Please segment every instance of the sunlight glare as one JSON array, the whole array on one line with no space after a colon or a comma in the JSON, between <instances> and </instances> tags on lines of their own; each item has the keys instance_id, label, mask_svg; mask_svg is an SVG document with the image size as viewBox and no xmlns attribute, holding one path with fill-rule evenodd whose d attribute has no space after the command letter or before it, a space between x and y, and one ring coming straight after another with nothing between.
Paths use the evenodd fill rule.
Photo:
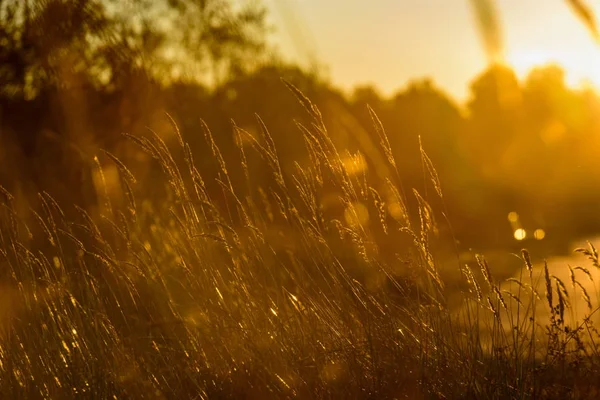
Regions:
<instances>
[{"instance_id":1,"label":"sunlight glare","mask_svg":"<svg viewBox=\"0 0 600 400\"><path fill-rule=\"evenodd\" d=\"M367 164L365 159L363 155L359 152L355 154L348 154L342 161L345 169L350 176L362 173L367 170Z\"/></svg>"},{"instance_id":2,"label":"sunlight glare","mask_svg":"<svg viewBox=\"0 0 600 400\"><path fill-rule=\"evenodd\" d=\"M600 87L600 51L596 50L591 52L586 49L574 48L569 50L539 49L521 49L517 51L510 52L507 56L507 62L514 70L518 78L524 80L533 69L551 64L561 67L565 73L565 80L567 85L573 88L577 88L585 85L594 87L596 89Z\"/></svg>"}]
</instances>

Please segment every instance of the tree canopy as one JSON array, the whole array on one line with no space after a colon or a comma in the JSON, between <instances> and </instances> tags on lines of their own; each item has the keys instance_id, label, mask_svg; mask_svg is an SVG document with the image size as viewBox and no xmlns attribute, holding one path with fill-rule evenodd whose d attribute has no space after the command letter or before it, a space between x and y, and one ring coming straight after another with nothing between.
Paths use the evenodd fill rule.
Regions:
<instances>
[{"instance_id":1,"label":"tree canopy","mask_svg":"<svg viewBox=\"0 0 600 400\"><path fill-rule=\"evenodd\" d=\"M170 0L125 2L109 0L4 0L0 2L0 93L3 97L32 99L48 88L67 87L83 85L106 89L116 89L132 75L142 73L161 83L182 79L210 82L220 81L228 74L245 70L254 65L263 48L266 30L264 9L256 6L234 7L227 0Z\"/></svg>"}]
</instances>

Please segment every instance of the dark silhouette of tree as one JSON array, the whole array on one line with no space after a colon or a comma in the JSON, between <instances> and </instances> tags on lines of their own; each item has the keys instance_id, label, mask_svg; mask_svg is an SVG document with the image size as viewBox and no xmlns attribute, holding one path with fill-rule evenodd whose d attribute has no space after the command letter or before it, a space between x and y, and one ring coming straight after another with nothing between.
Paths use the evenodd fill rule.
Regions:
<instances>
[{"instance_id":1,"label":"dark silhouette of tree","mask_svg":"<svg viewBox=\"0 0 600 400\"><path fill-rule=\"evenodd\" d=\"M467 105L469 116L469 125L467 133L467 139L469 143L469 154L480 166L484 175L491 179L500 179L499 183L504 184L501 180L503 169L508 161L505 156L515 138L519 136L522 130L523 113L522 104L522 94L520 84L512 70L502 65L494 65L477 78L471 85L471 98Z\"/></svg>"},{"instance_id":2,"label":"dark silhouette of tree","mask_svg":"<svg viewBox=\"0 0 600 400\"><path fill-rule=\"evenodd\" d=\"M192 79L216 80L254 65L263 48L265 33L265 9L249 6L237 11L227 0L186 0L121 2L113 0L6 0L0 3L0 38L2 45L0 52L0 80L3 97L33 98L47 87L69 88L82 82L97 88L118 88L135 71L141 69L154 79L163 83L182 78Z\"/></svg>"},{"instance_id":3,"label":"dark silhouette of tree","mask_svg":"<svg viewBox=\"0 0 600 400\"><path fill-rule=\"evenodd\" d=\"M155 123L165 104L164 88L175 82L187 83L192 86L207 85L253 69L262 58L265 35L264 10L256 6L235 9L227 0L170 0L125 2L114 0L2 0L0 4L0 122L3 146L15 149L11 157L23 166L20 179L7 176L0 183L11 188L24 182L36 182L34 191L43 189L81 204L92 201L93 195L80 196L75 192L91 192L90 163L99 147L114 151L122 148L122 132L139 134Z\"/></svg>"},{"instance_id":4,"label":"dark silhouette of tree","mask_svg":"<svg viewBox=\"0 0 600 400\"><path fill-rule=\"evenodd\" d=\"M566 232L576 225L580 229L598 218L589 206L598 200L599 192L589 189L589 182L598 179L597 159L588 149L597 145L597 95L589 92L571 89L567 85L564 72L559 66L551 65L534 69L525 80L523 87L527 132L514 147L522 149L535 149L528 152L521 150L519 156L521 167L518 172L512 171L515 181L521 188L522 195L527 197L532 209L538 209L539 220L543 219L546 224L558 226ZM571 210L567 214L563 210Z\"/></svg>"}]
</instances>

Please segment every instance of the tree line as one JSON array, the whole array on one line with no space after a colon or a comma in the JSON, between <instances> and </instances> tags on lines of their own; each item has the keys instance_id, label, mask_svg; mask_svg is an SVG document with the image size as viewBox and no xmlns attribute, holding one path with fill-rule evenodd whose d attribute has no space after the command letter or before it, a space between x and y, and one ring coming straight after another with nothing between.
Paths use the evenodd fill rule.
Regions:
<instances>
[{"instance_id":1,"label":"tree line","mask_svg":"<svg viewBox=\"0 0 600 400\"><path fill-rule=\"evenodd\" d=\"M448 216L456 239L469 246L515 246L507 213L517 211L528 229L545 229L550 237L563 238L594 233L600 217L593 206L600 200L600 193L595 187L599 173L597 155L600 101L593 89L573 89L566 84L564 71L553 65L536 68L521 82L507 65L494 64L472 80L467 104L459 104L427 79L414 80L387 98L372 87L359 87L349 94L331 85L319 71L310 71L282 62L267 45L268 30L265 10L257 6L235 7L225 0L169 0L126 3L108 0L2 0L0 6L0 162L4 166L0 171L0 184L27 199L35 199L35 193L44 189L59 200L92 206L97 201L92 161L102 148L122 158L140 175L155 173L148 158L139 152L122 133L140 137L156 131L167 142L176 140L171 119L192 144L198 169L209 177L216 172L202 132L209 127L234 179L242 183L243 170L234 166L239 164L239 128L251 134L262 128L257 114L269 129L286 173L292 173L296 163L309 162L297 122L309 122L308 115L280 78L293 84L318 106L333 141L369 180L382 183L390 172L382 164L373 112L386 130L404 188L418 188L421 193L433 192L421 148L435 167L445 196L436 207ZM272 178L258 161L247 165L259 185L268 188Z\"/></svg>"}]
</instances>

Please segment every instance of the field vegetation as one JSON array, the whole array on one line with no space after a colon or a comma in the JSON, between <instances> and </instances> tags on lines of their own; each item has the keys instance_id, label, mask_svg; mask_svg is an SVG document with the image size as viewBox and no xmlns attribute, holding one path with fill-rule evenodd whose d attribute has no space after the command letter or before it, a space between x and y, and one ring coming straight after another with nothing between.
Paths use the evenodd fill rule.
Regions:
<instances>
[{"instance_id":1,"label":"field vegetation","mask_svg":"<svg viewBox=\"0 0 600 400\"><path fill-rule=\"evenodd\" d=\"M598 234L598 145L600 98L593 90L568 88L560 66L540 67L520 82L509 67L496 61L472 82L470 102L460 106L427 79L415 81L387 99L368 86L347 94L331 86L318 70L309 71L285 63L267 53L265 11L257 7L235 8L224 0L140 2L134 12L116 2L61 0L24 2L0 0L0 261L0 393L8 398L94 399L443 398L597 398L600 394L600 257L592 239L572 251L569 242ZM494 61L498 55L497 33L484 24L484 38ZM477 2L482 18L491 14L484 2ZM194 79L180 72L195 67ZM572 2L584 16L580 2Z\"/></svg>"}]
</instances>

